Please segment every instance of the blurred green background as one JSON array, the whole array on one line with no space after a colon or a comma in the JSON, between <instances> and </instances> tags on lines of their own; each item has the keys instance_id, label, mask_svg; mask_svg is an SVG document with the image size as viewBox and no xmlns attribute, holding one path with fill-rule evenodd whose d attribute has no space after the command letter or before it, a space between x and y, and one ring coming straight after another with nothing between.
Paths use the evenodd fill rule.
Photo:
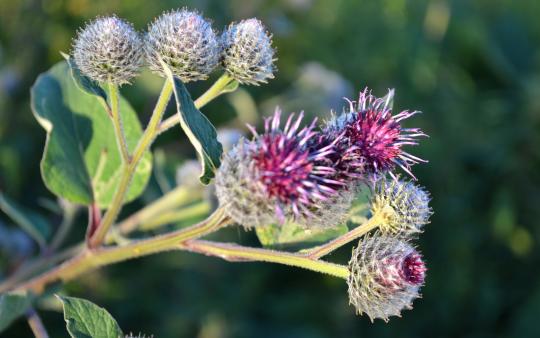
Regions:
<instances>
[{"instance_id":1,"label":"blurred green background","mask_svg":"<svg viewBox=\"0 0 540 338\"><path fill-rule=\"evenodd\" d=\"M278 104L287 111L302 111L326 117L331 108L340 111L345 103L342 96L353 97L367 85L377 94L383 96L387 88L396 87L396 109L419 109L425 112L406 123L425 130L431 137L410 152L431 161L414 168L420 182L432 193L435 215L418 242L430 267L422 299L416 300L413 311L405 311L402 318L392 318L388 324L355 315L348 302L345 282L305 271L260 263L232 263L185 253L170 253L121 264L82 277L65 288L70 295L86 298L110 310L124 331L164 337L378 337L540 337L540 252L537 247L540 240L540 47L540 0L428 1L384 0L165 1L127 0L1 0L0 5L0 190L27 207L45 213L55 223L59 217L45 210L46 200L54 200L41 181L38 164L46 135L30 113L29 88L38 75L62 59L58 51L69 51L76 29L95 16L114 13L133 22L141 30L161 11L184 6L201 10L220 30L231 21L256 16L268 25L278 51L278 77L265 86L247 88L211 103L204 111L217 126L241 126L240 121L256 123ZM146 122L162 80L147 73L131 87L122 88ZM167 132L155 145L164 155L163 171L171 173L182 159L194 155L179 130ZM19 234L18 241L0 237L2 277L13 267L6 257L17 255L23 258L37 250ZM58 311L40 311L52 337L67 337L62 317ZM224 239L257 245L254 234L235 229L224 234ZM3 334L7 337L29 337L32 333L21 319ZM142 198L127 209L133 210L160 192L155 178ZM331 257L333 261L347 261L350 254L350 245ZM209 86L210 82L189 84L194 97ZM83 237L85 220L82 214L72 240ZM16 232L7 218L0 214L0 224L4 232Z\"/></svg>"}]
</instances>

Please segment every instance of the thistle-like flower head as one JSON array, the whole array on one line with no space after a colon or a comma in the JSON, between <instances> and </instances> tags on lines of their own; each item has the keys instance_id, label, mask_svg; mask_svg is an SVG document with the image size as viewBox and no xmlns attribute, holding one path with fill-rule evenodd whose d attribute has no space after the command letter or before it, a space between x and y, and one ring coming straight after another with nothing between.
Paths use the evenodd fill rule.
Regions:
<instances>
[{"instance_id":1,"label":"thistle-like flower head","mask_svg":"<svg viewBox=\"0 0 540 338\"><path fill-rule=\"evenodd\" d=\"M174 75L178 76L182 81L187 82L207 79L209 74L213 71L218 64L221 49L217 36L210 23L197 13L184 9L164 13L150 24L145 39L145 47L147 60L151 69L162 76L164 76L160 59L170 67Z\"/></svg>"},{"instance_id":2,"label":"thistle-like flower head","mask_svg":"<svg viewBox=\"0 0 540 338\"><path fill-rule=\"evenodd\" d=\"M76 64L82 73L95 81L103 83L109 81L116 84L123 84L128 83L133 77L137 75L142 64L142 48L143 44L139 35L129 23L115 16L109 16L95 19L78 32L73 44L73 56Z\"/></svg>"},{"instance_id":3,"label":"thistle-like flower head","mask_svg":"<svg viewBox=\"0 0 540 338\"><path fill-rule=\"evenodd\" d=\"M358 314L367 314L373 322L377 317L387 321L390 316L400 316L401 310L412 308L412 301L419 297L419 289L424 281L426 268L421 255L407 242L399 238L381 235L377 232L375 235L364 237L353 252L349 265L350 274L347 281L350 303L355 307Z\"/></svg>"},{"instance_id":4,"label":"thistle-like flower head","mask_svg":"<svg viewBox=\"0 0 540 338\"><path fill-rule=\"evenodd\" d=\"M343 135L343 140L339 146L342 155L340 160L341 170L351 176L357 176L367 174L377 174L390 171L391 175L393 170L397 165L414 178L411 169L411 165L425 161L406 152L401 148L406 145L418 145L417 137L426 136L419 128L403 128L399 122L420 112L417 111L404 111L396 115L392 115L390 104L393 99L394 92L392 89L385 98L376 98L366 89L361 93L357 103L350 102L350 110L334 118L328 123L326 130L330 135L335 134Z\"/></svg>"},{"instance_id":5,"label":"thistle-like flower head","mask_svg":"<svg viewBox=\"0 0 540 338\"><path fill-rule=\"evenodd\" d=\"M429 223L429 219L432 214L432 210L429 206L430 197L428 193L422 188L409 181L405 181L397 179L392 179L382 178L376 182L370 204L372 214L381 215L384 219L384 223L380 225L381 231L395 234L399 233L404 235L408 235L418 233L422 231L424 226Z\"/></svg>"},{"instance_id":6,"label":"thistle-like flower head","mask_svg":"<svg viewBox=\"0 0 540 338\"><path fill-rule=\"evenodd\" d=\"M224 67L228 74L239 82L245 84L257 85L261 83L265 83L274 77L275 66L274 65L274 51L272 44L271 36L266 30L262 23L257 19L253 18L236 23L233 23L223 32L222 37L223 50L222 61Z\"/></svg>"},{"instance_id":7,"label":"thistle-like flower head","mask_svg":"<svg viewBox=\"0 0 540 338\"><path fill-rule=\"evenodd\" d=\"M292 113L288 118L283 129L280 125L281 113L277 110L273 117L266 119L264 133L260 134L251 128L254 135L253 141L241 142L226 156L216 176L216 189L221 205L231 205L227 209L235 221L248 227L273 223L282 223L287 219L303 222L314 216L321 203L338 195L338 191L345 183L330 178L335 174L333 167L319 165L328 154L333 152L332 146L316 147L307 141L316 137L317 133L314 129L315 121L307 127L299 128L304 114L295 117Z\"/></svg>"}]
</instances>

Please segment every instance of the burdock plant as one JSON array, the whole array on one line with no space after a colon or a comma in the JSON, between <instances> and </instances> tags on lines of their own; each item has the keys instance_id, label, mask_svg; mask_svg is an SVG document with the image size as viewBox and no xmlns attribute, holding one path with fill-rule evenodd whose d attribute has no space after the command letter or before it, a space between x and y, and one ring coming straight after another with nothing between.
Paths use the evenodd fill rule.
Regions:
<instances>
[{"instance_id":1,"label":"burdock plant","mask_svg":"<svg viewBox=\"0 0 540 338\"><path fill-rule=\"evenodd\" d=\"M16 205L2 195L0 201L9 215L27 229L40 245L42 253L23 265L1 284L0 315L6 306L14 310L9 319L26 314L34 330L43 335L44 328L33 306L49 295L51 286L78 278L101 267L126 260L172 250L190 251L233 261L256 261L282 264L328 274L347 281L350 301L358 313L385 320L411 307L424 281L426 270L423 260L412 243L424 229L432 213L428 191L416 184L412 166L425 161L408 152L425 134L419 129L402 126L402 122L419 112L393 112L394 91L379 99L366 89L340 114L331 113L321 120L305 121L303 113L283 113L278 109L264 120L263 128L248 126L251 135L240 138L237 132L227 134L225 148L218 140L218 133L200 109L220 95L235 90L240 84L260 85L273 78L276 71L271 35L257 18L230 24L220 35L199 12L182 9L164 13L149 24L147 32L139 33L126 21L115 16L97 18L80 30L74 40L72 54L38 77L31 91L34 116L47 132L47 140L41 165L42 177L47 188L61 199L65 218L51 240L34 228L32 219L16 211ZM160 134L177 125L181 128L198 155L198 161L187 160L178 171L178 186L124 219L118 219L123 206L136 198L144 191L152 169L151 145ZM103 335L101 329L107 328L106 337L117 337L123 334L117 323L104 310L85 300L59 296L72 337ZM163 86L146 128L142 128L136 113L120 93L121 86L132 82L144 63L163 80ZM227 226L239 226L257 233L263 247L257 248L200 239ZM75 217L73 204L86 207L89 220L85 239L78 245L66 248L65 239ZM193 100L184 83L206 80L220 65L223 73L200 98ZM359 242L348 265L326 262L323 257L355 240ZM202 222L174 231L167 231L165 225L205 216ZM172 98L177 112L164 120L165 110ZM1 329L10 323L0 317ZM202 188L214 180L214 187Z\"/></svg>"}]
</instances>

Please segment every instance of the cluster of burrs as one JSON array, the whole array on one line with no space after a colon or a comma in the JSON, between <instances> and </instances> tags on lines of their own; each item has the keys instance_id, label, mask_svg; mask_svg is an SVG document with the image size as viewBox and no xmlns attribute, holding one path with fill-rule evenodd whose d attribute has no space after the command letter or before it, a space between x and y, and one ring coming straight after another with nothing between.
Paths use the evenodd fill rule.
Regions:
<instances>
[{"instance_id":1,"label":"cluster of burrs","mask_svg":"<svg viewBox=\"0 0 540 338\"><path fill-rule=\"evenodd\" d=\"M432 212L428 204L430 199L426 191L411 181L402 179L394 172L399 168L415 179L411 171L412 165L425 161L404 151L404 147L418 144L418 138L427 136L419 129L402 127L403 120L419 112L405 111L392 115L393 90L383 98L376 98L367 89L343 112L318 127L316 120L306 125L302 125L303 114L288 116L283 126L280 110L265 120L264 131L259 134L252 126L253 139L241 141L227 153L216 176L216 194L229 216L246 228L294 222L309 230L335 227L348 221L352 204L363 186L371 187L370 210L373 221L377 222L377 232L360 240L349 264L350 274L348 280L350 301L360 313L365 313L372 318L381 318L385 320L410 306L424 280L425 267L420 255L410 243L429 221Z\"/></svg>"},{"instance_id":2,"label":"cluster of burrs","mask_svg":"<svg viewBox=\"0 0 540 338\"><path fill-rule=\"evenodd\" d=\"M76 64L83 74L98 82L108 82L120 85L130 82L139 72L142 66L146 63L152 71L164 77L163 63L169 67L174 75L187 82L207 79L210 73L221 64L229 76L240 83L257 85L265 82L274 77L274 52L270 35L258 19L250 19L230 24L220 36L213 28L210 21L204 18L197 12L182 9L164 13L152 22L144 34L138 33L131 24L115 16L97 18L80 30L73 44L73 56Z\"/></svg>"},{"instance_id":3,"label":"cluster of burrs","mask_svg":"<svg viewBox=\"0 0 540 338\"><path fill-rule=\"evenodd\" d=\"M421 256L411 243L427 224L432 213L427 192L409 180L401 179L396 170L401 170L414 179L411 167L423 160L404 151L404 147L418 145L418 138L427 136L419 129L402 127L402 121L418 113L405 111L392 115L393 90L382 98L374 97L367 89L344 111L318 127L316 119L307 125L303 124L303 114L290 114L283 122L280 110L265 120L264 131L260 134L251 126L252 140L242 139L225 155L215 179L216 194L220 204L231 219L247 228L294 222L308 230L332 228L348 221L350 209L362 186L371 186L370 208L371 220L375 222L377 230L361 239L350 260L348 282L350 303L354 305L358 313L385 320L411 305L424 281L426 268ZM74 42L73 55L76 64L83 74L98 82L107 82L119 85L129 83L145 63L157 74L165 76L163 65L169 67L173 74L185 82L204 80L220 63L230 77L240 83L257 85L273 78L275 55L270 35L259 20L251 19L231 24L220 36L199 13L184 9L164 13L150 24L146 33L140 34L127 22L115 16L96 19L81 30Z\"/></svg>"}]
</instances>

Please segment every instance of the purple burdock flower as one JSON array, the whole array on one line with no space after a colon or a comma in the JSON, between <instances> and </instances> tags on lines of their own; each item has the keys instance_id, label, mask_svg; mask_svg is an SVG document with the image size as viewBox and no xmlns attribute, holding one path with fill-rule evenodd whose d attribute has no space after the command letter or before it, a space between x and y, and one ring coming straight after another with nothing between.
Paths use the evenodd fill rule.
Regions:
<instances>
[{"instance_id":1,"label":"purple burdock flower","mask_svg":"<svg viewBox=\"0 0 540 338\"><path fill-rule=\"evenodd\" d=\"M391 89L384 98L375 98L366 88L360 95L357 103L349 101L350 105L350 110L336 117L329 122L325 130L329 135L329 139L339 135L342 139L337 145L340 158L336 160L336 164L342 174L351 177L360 177L366 174L376 174L388 172L393 175L392 171L397 165L414 178L410 167L417 163L425 161L404 151L402 147L408 145L418 145L417 137L427 136L418 128L405 128L401 127L401 121L419 113L418 111L403 111L396 115L392 115L391 103L395 92Z\"/></svg>"},{"instance_id":2,"label":"purple burdock flower","mask_svg":"<svg viewBox=\"0 0 540 338\"><path fill-rule=\"evenodd\" d=\"M314 131L316 120L306 127L300 128L303 117L301 112L296 118L293 113L289 116L283 128L280 126L281 114L278 109L273 116L265 120L265 128L262 134L257 133L253 127L250 128L254 136L253 140L241 142L228 153L216 177L216 189L221 205L229 205L227 209L233 219L246 227L264 225L271 223L282 223L290 219L306 225L316 218L321 218L317 215L323 205L339 195L339 191L346 183L335 179L335 168L325 165L327 156L334 153L334 143L320 146L312 141L319 139L318 131Z\"/></svg>"},{"instance_id":3,"label":"purple burdock flower","mask_svg":"<svg viewBox=\"0 0 540 338\"><path fill-rule=\"evenodd\" d=\"M309 214L309 208L319 200L325 200L337 191L332 187L341 183L327 178L335 173L333 168L315 164L324 160L325 156L333 152L332 144L321 148L313 146L307 147L308 141L317 134L314 130L316 119L310 126L300 129L299 127L303 117L303 112L294 121L294 114L290 115L282 131L280 127L280 114L278 110L273 117L265 120L265 132L261 136L252 128L250 128L256 138L252 152L252 156L254 163L254 168L257 172L258 179L269 196L275 198L280 202L277 206L277 213L281 217L283 211L280 205L291 205L294 214L298 216L303 213Z\"/></svg>"},{"instance_id":4,"label":"purple burdock flower","mask_svg":"<svg viewBox=\"0 0 540 338\"><path fill-rule=\"evenodd\" d=\"M420 253L405 239L398 237L382 235L378 232L362 238L353 252L349 265L350 274L348 278L349 294L350 303L354 306L359 314L367 314L372 320L379 318L387 321L390 316L399 316L402 310L412 308L412 302L419 297L419 289L423 285L427 269Z\"/></svg>"}]
</instances>

